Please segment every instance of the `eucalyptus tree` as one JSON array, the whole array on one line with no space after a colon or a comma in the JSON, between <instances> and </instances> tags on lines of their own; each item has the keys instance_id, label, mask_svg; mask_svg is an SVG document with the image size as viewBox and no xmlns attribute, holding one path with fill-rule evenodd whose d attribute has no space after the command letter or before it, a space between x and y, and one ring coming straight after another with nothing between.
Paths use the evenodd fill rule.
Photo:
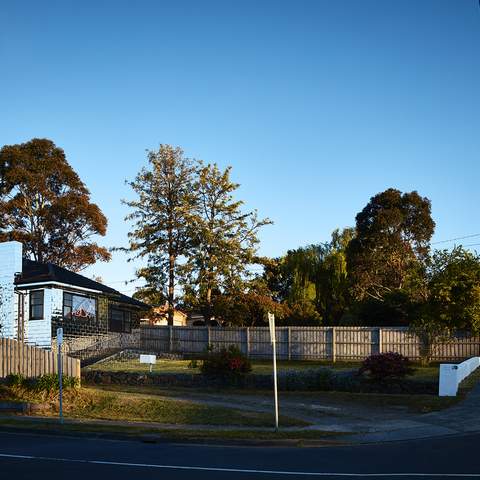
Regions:
<instances>
[{"instance_id":1,"label":"eucalyptus tree","mask_svg":"<svg viewBox=\"0 0 480 480\"><path fill-rule=\"evenodd\" d=\"M97 205L91 202L88 189L68 162L63 150L55 145L51 140L34 138L24 144L6 145L0 149L0 241L17 240L23 244L24 255L40 262L50 262L77 271L81 270L99 260L106 261L110 259L110 254L107 248L98 245L94 240L96 235L105 236L107 227L107 219Z\"/></svg>"},{"instance_id":2,"label":"eucalyptus tree","mask_svg":"<svg viewBox=\"0 0 480 480\"><path fill-rule=\"evenodd\" d=\"M355 237L349 244L347 251L347 263L354 298L359 301L370 298L381 302L391 293L405 288L408 283L410 273L418 269L418 265L424 262L429 252L429 242L434 232L435 224L431 216L431 202L416 192L403 193L395 189L389 189L372 197L363 210L356 215Z\"/></svg>"}]
</instances>

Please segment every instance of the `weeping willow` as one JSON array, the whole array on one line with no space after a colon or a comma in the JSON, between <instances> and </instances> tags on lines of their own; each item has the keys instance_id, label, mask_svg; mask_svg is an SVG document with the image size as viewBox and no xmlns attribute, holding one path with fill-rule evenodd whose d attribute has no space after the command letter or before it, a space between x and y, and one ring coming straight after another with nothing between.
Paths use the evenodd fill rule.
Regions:
<instances>
[{"instance_id":1,"label":"weeping willow","mask_svg":"<svg viewBox=\"0 0 480 480\"><path fill-rule=\"evenodd\" d=\"M337 230L333 232L331 241L323 244L316 244L288 251L286 256L282 260L282 268L285 274L290 280L287 302L292 305L310 304L318 313L323 323L327 324L336 322L344 311L347 300L347 268L345 250L353 234L352 229L346 229L341 232Z\"/></svg>"}]
</instances>

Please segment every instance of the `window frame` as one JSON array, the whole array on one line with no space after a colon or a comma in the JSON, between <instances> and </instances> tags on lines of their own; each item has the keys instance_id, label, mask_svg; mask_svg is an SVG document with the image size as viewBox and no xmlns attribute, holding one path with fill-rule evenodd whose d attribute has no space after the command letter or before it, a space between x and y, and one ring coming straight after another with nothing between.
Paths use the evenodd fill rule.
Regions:
<instances>
[{"instance_id":1,"label":"window frame","mask_svg":"<svg viewBox=\"0 0 480 480\"><path fill-rule=\"evenodd\" d=\"M44 303L45 299L45 289L37 289L29 291L29 320L44 320L45 316L45 307ZM41 306L41 316L33 315L33 307L38 307ZM32 295L41 293L41 302L33 303L34 295Z\"/></svg>"},{"instance_id":2,"label":"window frame","mask_svg":"<svg viewBox=\"0 0 480 480\"><path fill-rule=\"evenodd\" d=\"M63 290L62 307L62 318L64 322L76 322L83 321L78 318L72 315L73 305L73 296L85 298L95 301L95 319L90 319L86 318L82 320L85 321L98 324L98 298L95 296L71 291ZM70 316L68 317L65 315L66 307L70 309ZM66 303L67 296L70 296L70 300L69 304Z\"/></svg>"},{"instance_id":3,"label":"window frame","mask_svg":"<svg viewBox=\"0 0 480 480\"><path fill-rule=\"evenodd\" d=\"M122 333L131 333L132 329L132 313L130 310L115 306L109 306L108 328L109 332ZM114 311L122 314L122 320L115 320L112 318L112 314ZM116 328L112 329L112 324L122 325L120 331Z\"/></svg>"}]
</instances>

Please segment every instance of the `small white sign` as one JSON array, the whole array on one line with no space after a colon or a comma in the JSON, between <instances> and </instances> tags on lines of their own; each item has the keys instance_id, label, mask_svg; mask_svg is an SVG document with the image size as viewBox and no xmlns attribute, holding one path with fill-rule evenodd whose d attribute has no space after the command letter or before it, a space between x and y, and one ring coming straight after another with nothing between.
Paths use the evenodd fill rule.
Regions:
<instances>
[{"instance_id":1,"label":"small white sign","mask_svg":"<svg viewBox=\"0 0 480 480\"><path fill-rule=\"evenodd\" d=\"M274 314L269 312L268 315L269 327L270 331L271 343L274 344L276 340L275 337L275 319Z\"/></svg>"},{"instance_id":2,"label":"small white sign","mask_svg":"<svg viewBox=\"0 0 480 480\"><path fill-rule=\"evenodd\" d=\"M151 355L141 354L140 357L140 363L152 364L156 364L156 355Z\"/></svg>"},{"instance_id":3,"label":"small white sign","mask_svg":"<svg viewBox=\"0 0 480 480\"><path fill-rule=\"evenodd\" d=\"M60 346L62 345L63 341L63 329L64 328L61 327L57 328L57 345Z\"/></svg>"}]
</instances>

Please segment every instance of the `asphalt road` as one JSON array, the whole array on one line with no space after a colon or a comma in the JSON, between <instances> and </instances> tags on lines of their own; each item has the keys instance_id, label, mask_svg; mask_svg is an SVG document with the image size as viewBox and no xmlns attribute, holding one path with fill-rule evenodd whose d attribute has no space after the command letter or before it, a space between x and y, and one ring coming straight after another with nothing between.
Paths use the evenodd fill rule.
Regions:
<instances>
[{"instance_id":1,"label":"asphalt road","mask_svg":"<svg viewBox=\"0 0 480 480\"><path fill-rule=\"evenodd\" d=\"M381 444L308 448L234 447L169 444L154 444L131 441L120 441L24 434L0 433L0 479L18 480L29 479L105 480L194 479L278 479L322 478L326 479L351 478L422 478L426 479L447 478L480 478L480 434Z\"/></svg>"}]
</instances>

